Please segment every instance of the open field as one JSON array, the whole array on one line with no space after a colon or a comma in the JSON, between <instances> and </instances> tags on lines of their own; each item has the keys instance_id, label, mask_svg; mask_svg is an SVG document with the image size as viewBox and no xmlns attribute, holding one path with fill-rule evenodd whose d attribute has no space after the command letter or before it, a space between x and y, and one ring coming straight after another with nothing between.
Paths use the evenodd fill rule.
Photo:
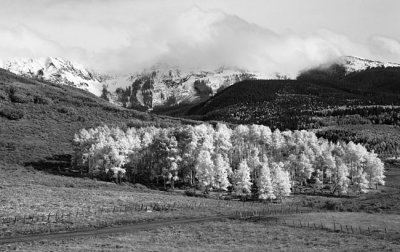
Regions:
<instances>
[{"instance_id":1,"label":"open field","mask_svg":"<svg viewBox=\"0 0 400 252\"><path fill-rule=\"evenodd\" d=\"M324 229L332 231L339 231L354 234L363 234L374 235L400 241L400 215L380 214L357 213L345 212L320 212L318 213L314 212L312 213L306 213L287 216L284 218L284 222L288 225L295 226Z\"/></svg>"},{"instance_id":2,"label":"open field","mask_svg":"<svg viewBox=\"0 0 400 252\"><path fill-rule=\"evenodd\" d=\"M114 234L92 237L78 238L60 241L44 241L29 243L22 243L3 245L0 249L24 251L367 251L400 251L400 244L364 235L353 235L301 228L297 228L266 222L250 222L230 220L222 221L168 226L153 230L122 234Z\"/></svg>"},{"instance_id":3,"label":"open field","mask_svg":"<svg viewBox=\"0 0 400 252\"><path fill-rule=\"evenodd\" d=\"M150 190L143 186L126 184L121 185L82 178L75 178L53 175L32 169L0 163L0 218L1 222L0 237L10 237L35 233L39 234L54 233L61 231L92 230L105 227L152 221L234 214L238 211L275 211L275 218L251 218L247 221L231 220L169 226L147 231L138 231L134 234L110 234L86 238L75 238L57 241L48 241L2 245L0 250L41 251L80 250L111 251L116 249L138 251L216 251L241 251L248 249L263 251L267 248L271 250L298 251L365 251L365 249L379 251L399 251L400 223L398 201L398 180L399 170L398 166L389 166L386 174L388 186L382 187L370 194L364 194L357 198L336 198L307 195L296 195L284 200L283 209L300 206L301 213L280 213L283 205L218 200L205 198L188 197L178 192L173 193ZM329 209L331 202L343 209ZM372 211L367 205L376 206L380 211ZM341 227L342 232L337 233ZM350 231L350 225L354 230ZM362 232L358 231L361 226Z\"/></svg>"},{"instance_id":4,"label":"open field","mask_svg":"<svg viewBox=\"0 0 400 252\"><path fill-rule=\"evenodd\" d=\"M100 227L162 219L197 217L233 214L237 211L254 211L281 209L281 206L272 206L260 203L252 202L224 201L213 199L190 197L179 194L149 190L143 186L119 185L87 179L56 176L16 166L12 167L3 164L0 175L1 188L0 201L0 220L2 225L0 231L0 237L7 237L31 233L42 233ZM293 206L293 202L288 201L286 209Z\"/></svg>"}]
</instances>

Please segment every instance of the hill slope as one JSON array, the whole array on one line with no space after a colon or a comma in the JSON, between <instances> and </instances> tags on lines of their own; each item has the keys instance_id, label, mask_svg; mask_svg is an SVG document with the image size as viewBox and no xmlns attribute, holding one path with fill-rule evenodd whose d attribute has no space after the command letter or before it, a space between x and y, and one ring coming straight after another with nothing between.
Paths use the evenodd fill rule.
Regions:
<instances>
[{"instance_id":1,"label":"hill slope","mask_svg":"<svg viewBox=\"0 0 400 252\"><path fill-rule=\"evenodd\" d=\"M331 106L344 104L350 99L362 99L357 95L349 93L329 87L320 86L310 82L291 80L279 81L281 80L255 80L253 81L244 81L236 84L203 103L196 106L187 111L187 115L197 115L206 120L222 120L234 123L241 123L248 124L255 123L267 125L273 128L286 129L294 129L307 128L306 124L314 111Z\"/></svg>"},{"instance_id":2,"label":"hill slope","mask_svg":"<svg viewBox=\"0 0 400 252\"><path fill-rule=\"evenodd\" d=\"M60 85L21 77L4 70L0 69L0 160L10 163L19 163L36 162L46 158L48 159L57 158L63 155L71 153L72 149L71 141L75 132L82 128L94 127L100 124L115 125L123 127L127 125L170 124L180 123L179 119L170 119L131 110L124 109L113 105L84 90L64 85Z\"/></svg>"}]
</instances>

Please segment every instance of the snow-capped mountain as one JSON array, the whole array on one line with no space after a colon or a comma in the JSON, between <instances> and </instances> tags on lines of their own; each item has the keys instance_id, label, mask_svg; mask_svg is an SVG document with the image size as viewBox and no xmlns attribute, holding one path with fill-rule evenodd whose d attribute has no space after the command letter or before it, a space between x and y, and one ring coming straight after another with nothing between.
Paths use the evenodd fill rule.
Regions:
<instances>
[{"instance_id":1,"label":"snow-capped mountain","mask_svg":"<svg viewBox=\"0 0 400 252\"><path fill-rule=\"evenodd\" d=\"M339 58L337 63L342 64L345 68L347 73L355 72L365 70L369 68L386 67L400 67L400 64L396 63L391 63L371 60L358 57L350 56L344 56Z\"/></svg>"},{"instance_id":2,"label":"snow-capped mountain","mask_svg":"<svg viewBox=\"0 0 400 252\"><path fill-rule=\"evenodd\" d=\"M264 73L251 71L233 67L221 67L217 69L206 69L202 68L192 69L183 69L179 67L162 64L157 64L150 68L137 73L121 75L113 74L102 74L89 70L80 64L59 58L48 57L46 58L17 58L0 61L0 67L19 75L47 80L55 83L69 85L84 89L98 96L102 95L103 87L107 88L110 102L123 106L142 106L151 109L158 106L171 106L184 103L193 103L205 99L214 95L219 91L237 82L247 79L281 79L287 76L275 73ZM364 70L368 68L379 67L400 67L400 64L376 61L350 56L340 57L335 63L345 66L347 73Z\"/></svg>"},{"instance_id":3,"label":"snow-capped mountain","mask_svg":"<svg viewBox=\"0 0 400 252\"><path fill-rule=\"evenodd\" d=\"M48 57L46 58L13 58L4 60L0 60L0 67L16 74L27 77L47 80L55 83L74 86L88 91L98 96L102 95L103 87L107 87L109 94L110 101L117 104L126 106L137 105L143 106L151 109L156 106L173 105L179 104L183 102L194 102L200 99L213 95L219 90L229 86L241 80L253 78L261 79L270 78L280 78L282 77L274 73L269 75L240 69L231 67L222 67L216 70L202 69L197 69L183 70L176 66L171 66L164 64L157 64L150 68L133 74L118 75L116 74L102 74L89 70L80 64L65 59L59 58Z\"/></svg>"},{"instance_id":4,"label":"snow-capped mountain","mask_svg":"<svg viewBox=\"0 0 400 252\"><path fill-rule=\"evenodd\" d=\"M150 109L159 106L167 106L185 103L192 103L211 96L215 94L220 90L225 88L239 81L247 79L260 79L273 78L275 79L281 76L274 74L269 76L261 73L248 71L236 68L221 67L215 70L194 69L188 70L183 70L178 67L174 67L158 64L140 73L132 75L126 83L132 83L124 88L120 81L113 79L106 80L105 83L110 92L116 94L115 99L127 106L134 105L141 105Z\"/></svg>"},{"instance_id":5,"label":"snow-capped mountain","mask_svg":"<svg viewBox=\"0 0 400 252\"><path fill-rule=\"evenodd\" d=\"M49 57L44 58L13 58L4 60L0 60L0 67L16 74L21 75L26 77L42 79L60 84L69 85L84 89L98 96L101 95L103 84L88 70L83 66L77 63L65 59Z\"/></svg>"}]
</instances>

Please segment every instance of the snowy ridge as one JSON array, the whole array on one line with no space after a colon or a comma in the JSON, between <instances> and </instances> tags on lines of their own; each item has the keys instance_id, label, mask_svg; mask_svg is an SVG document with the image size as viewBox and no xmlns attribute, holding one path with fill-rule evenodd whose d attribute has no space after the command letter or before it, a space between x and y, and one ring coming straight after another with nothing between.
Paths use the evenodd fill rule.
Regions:
<instances>
[{"instance_id":1,"label":"snowy ridge","mask_svg":"<svg viewBox=\"0 0 400 252\"><path fill-rule=\"evenodd\" d=\"M267 74L249 71L233 67L221 67L215 70L205 69L188 69L184 70L177 66L172 66L165 64L157 64L150 68L133 74L122 74L124 75L98 73L89 70L80 64L62 58L47 57L43 58L13 58L0 60L0 67L19 75L31 78L41 79L60 84L69 85L86 90L98 96L102 94L103 86L107 87L109 94L110 102L121 105L129 106L133 103L150 108L151 110L154 106L175 105L183 102L192 103L202 98L212 96L219 90L227 87L239 81L252 78L254 79L281 78L279 74ZM125 90L125 96L128 89L131 89L129 96L128 102L122 103L117 91Z\"/></svg>"},{"instance_id":2,"label":"snowy ridge","mask_svg":"<svg viewBox=\"0 0 400 252\"><path fill-rule=\"evenodd\" d=\"M47 57L45 58L14 58L0 61L0 67L18 75L33 78L37 78L42 79L56 83L73 86L86 90L98 96L102 95L101 94L103 84L90 72L80 64L59 58Z\"/></svg>"},{"instance_id":3,"label":"snowy ridge","mask_svg":"<svg viewBox=\"0 0 400 252\"><path fill-rule=\"evenodd\" d=\"M391 63L371 60L358 57L350 56L344 56L340 58L339 57L338 63L344 66L346 70L347 73L357 72L360 71L365 70L369 68L388 67L400 67L400 64L396 63Z\"/></svg>"},{"instance_id":4,"label":"snowy ridge","mask_svg":"<svg viewBox=\"0 0 400 252\"><path fill-rule=\"evenodd\" d=\"M80 64L62 58L45 57L47 58L17 58L0 61L0 67L22 76L47 80L55 83L74 86L88 91L98 96L102 94L103 86L107 87L109 94L110 102L123 106L140 105L151 109L158 106L171 106L183 103L192 103L215 95L218 91L230 86L237 82L248 79L283 79L288 77L276 73L258 72L232 67L221 67L217 69L207 69L203 68L187 69L165 64L157 64L150 68L133 74L126 74L122 75L97 73L89 70ZM376 61L350 56L344 56L334 62L345 66L347 73L364 70L368 68L381 67L400 67L400 64Z\"/></svg>"},{"instance_id":5,"label":"snowy ridge","mask_svg":"<svg viewBox=\"0 0 400 252\"><path fill-rule=\"evenodd\" d=\"M158 64L149 69L147 69L130 77L131 88L132 88L129 101L152 109L157 106L167 106L185 103L192 103L204 98L214 95L220 90L225 88L237 82L247 79L271 79L284 78L276 74L266 74L244 70L232 67L222 67L215 70L193 69L183 70L178 67ZM121 88L121 82L114 82L114 80L106 80L107 88L112 93L116 91L117 85ZM128 106L131 104L125 104Z\"/></svg>"}]
</instances>

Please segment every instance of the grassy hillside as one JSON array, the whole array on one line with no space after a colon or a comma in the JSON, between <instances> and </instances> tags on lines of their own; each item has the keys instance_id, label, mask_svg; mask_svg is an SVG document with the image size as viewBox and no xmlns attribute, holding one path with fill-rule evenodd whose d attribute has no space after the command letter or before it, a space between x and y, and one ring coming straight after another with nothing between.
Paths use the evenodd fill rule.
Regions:
<instances>
[{"instance_id":1,"label":"grassy hillside","mask_svg":"<svg viewBox=\"0 0 400 252\"><path fill-rule=\"evenodd\" d=\"M60 85L19 77L7 71L0 69L0 160L10 163L24 164L29 163L39 163L46 159L47 165L61 160L65 165L70 161L68 155L72 150L71 141L75 132L82 128L93 127L103 124L116 125L122 127L138 125L168 125L182 122L178 119L162 118L158 116L132 110L116 107L86 91L65 85Z\"/></svg>"}]
</instances>

